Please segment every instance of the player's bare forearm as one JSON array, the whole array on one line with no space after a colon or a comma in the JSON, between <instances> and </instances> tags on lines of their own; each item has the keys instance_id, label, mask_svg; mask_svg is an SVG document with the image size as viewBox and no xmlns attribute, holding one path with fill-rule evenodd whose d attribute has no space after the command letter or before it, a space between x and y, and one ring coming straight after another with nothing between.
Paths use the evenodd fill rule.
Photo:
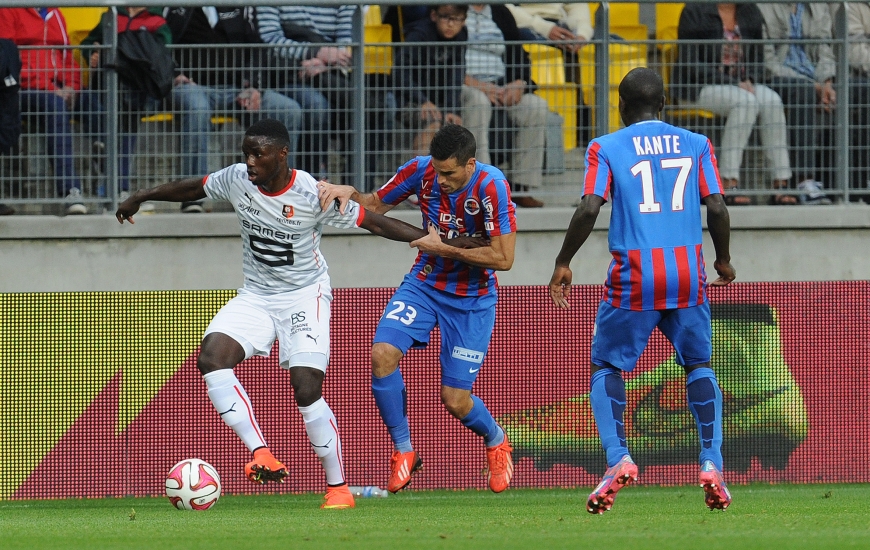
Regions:
<instances>
[{"instance_id":1,"label":"player's bare forearm","mask_svg":"<svg viewBox=\"0 0 870 550\"><path fill-rule=\"evenodd\" d=\"M477 248L491 245L490 244L490 239L483 237L460 236L448 239L444 238L441 240L446 244L460 248Z\"/></svg>"},{"instance_id":2,"label":"player's bare forearm","mask_svg":"<svg viewBox=\"0 0 870 550\"><path fill-rule=\"evenodd\" d=\"M592 231L604 199L591 193L583 197L580 204L575 211L570 222L564 238L562 248L558 254L555 262L557 266L567 267L577 252L588 238Z\"/></svg>"},{"instance_id":3,"label":"player's bare forearm","mask_svg":"<svg viewBox=\"0 0 870 550\"><path fill-rule=\"evenodd\" d=\"M714 267L719 275L717 279L710 283L713 286L723 286L728 284L736 278L736 271L730 263L730 216L721 193L705 197L704 202L707 207L707 224L716 255Z\"/></svg>"},{"instance_id":4,"label":"player's bare forearm","mask_svg":"<svg viewBox=\"0 0 870 550\"><path fill-rule=\"evenodd\" d=\"M405 222L376 213L377 212L367 211L360 227L367 230L373 234L379 236L396 241L407 242L411 242L426 236L426 232L422 228L413 226Z\"/></svg>"},{"instance_id":5,"label":"player's bare forearm","mask_svg":"<svg viewBox=\"0 0 870 550\"><path fill-rule=\"evenodd\" d=\"M516 234L512 233L492 237L487 245L474 248L458 248L442 241L437 232L434 228L430 228L429 234L424 238L414 241L411 245L426 253L448 258L479 267L503 271L511 269L514 261Z\"/></svg>"},{"instance_id":6,"label":"player's bare forearm","mask_svg":"<svg viewBox=\"0 0 870 550\"><path fill-rule=\"evenodd\" d=\"M130 198L140 203L152 200L179 202L189 202L204 199L206 195L201 177L195 177L175 181L162 185L151 188L137 190Z\"/></svg>"},{"instance_id":7,"label":"player's bare forearm","mask_svg":"<svg viewBox=\"0 0 870 550\"><path fill-rule=\"evenodd\" d=\"M125 219L133 223L132 216L139 210L139 206L144 202L152 200L179 202L191 202L203 199L207 196L204 189L202 178L187 178L151 188L138 190L120 204L115 216L121 224Z\"/></svg>"}]
</instances>

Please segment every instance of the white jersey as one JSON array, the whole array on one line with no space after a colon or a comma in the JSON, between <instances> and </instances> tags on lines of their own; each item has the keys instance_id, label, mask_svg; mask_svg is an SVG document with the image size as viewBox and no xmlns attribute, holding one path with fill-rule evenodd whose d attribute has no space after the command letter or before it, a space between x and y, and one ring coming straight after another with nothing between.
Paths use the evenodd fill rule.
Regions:
<instances>
[{"instance_id":1,"label":"white jersey","mask_svg":"<svg viewBox=\"0 0 870 550\"><path fill-rule=\"evenodd\" d=\"M324 223L339 228L358 227L362 222L364 211L357 202L350 201L342 215L336 207L321 211L318 197L317 182L309 173L292 169L290 180L286 187L273 194L268 194L249 181L245 164L239 163L211 174L204 179L204 190L210 198L230 201L238 215L243 243L243 258L244 288L261 295L275 294L300 289L319 282L328 281L328 266L319 248Z\"/></svg>"}]
</instances>

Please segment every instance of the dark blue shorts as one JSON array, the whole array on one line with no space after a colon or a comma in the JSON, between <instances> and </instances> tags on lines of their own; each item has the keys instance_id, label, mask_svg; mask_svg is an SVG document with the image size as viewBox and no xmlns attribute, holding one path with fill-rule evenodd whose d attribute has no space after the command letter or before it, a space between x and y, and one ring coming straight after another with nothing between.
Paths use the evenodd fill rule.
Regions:
<instances>
[{"instance_id":1,"label":"dark blue shorts","mask_svg":"<svg viewBox=\"0 0 870 550\"><path fill-rule=\"evenodd\" d=\"M602 301L599 306L592 340L591 363L600 366L611 365L623 371L631 372L648 343L649 337L656 326L673 345L676 352L676 362L682 366L690 366L710 362L712 353L712 334L710 308L707 302L694 307L665 310L634 311L614 307Z\"/></svg>"},{"instance_id":2,"label":"dark blue shorts","mask_svg":"<svg viewBox=\"0 0 870 550\"><path fill-rule=\"evenodd\" d=\"M396 347L405 355L410 348L423 348L428 344L431 332L437 324L441 332L441 345L440 360L442 372L442 385L454 388L471 390L487 352L495 321L496 295L464 297L438 290L408 274L389 301L379 322L374 338L374 343L388 343Z\"/></svg>"}]
</instances>

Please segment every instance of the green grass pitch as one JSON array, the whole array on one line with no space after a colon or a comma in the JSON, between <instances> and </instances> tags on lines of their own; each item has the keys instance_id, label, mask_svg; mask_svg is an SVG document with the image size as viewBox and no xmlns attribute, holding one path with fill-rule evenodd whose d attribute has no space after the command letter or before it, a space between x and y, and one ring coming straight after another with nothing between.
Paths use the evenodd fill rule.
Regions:
<instances>
[{"instance_id":1,"label":"green grass pitch","mask_svg":"<svg viewBox=\"0 0 870 550\"><path fill-rule=\"evenodd\" d=\"M223 496L213 509L203 512L175 511L165 498L134 498L0 502L0 546L4 549L161 549L315 549L518 548L540 550L571 548L679 549L780 550L795 548L870 548L870 484L820 485L755 485L731 487L735 503L726 511L708 511L704 505L701 488L636 486L621 492L612 511L597 517L585 512L585 499L589 489L514 489L498 495L480 491L408 491L385 498L357 499L356 510L320 510L321 495Z\"/></svg>"}]
</instances>

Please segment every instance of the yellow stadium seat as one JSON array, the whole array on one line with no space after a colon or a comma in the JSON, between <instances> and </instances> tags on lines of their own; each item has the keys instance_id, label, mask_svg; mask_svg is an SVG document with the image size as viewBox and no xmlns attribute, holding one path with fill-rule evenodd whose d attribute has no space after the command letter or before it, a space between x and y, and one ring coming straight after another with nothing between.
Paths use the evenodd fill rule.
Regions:
<instances>
[{"instance_id":1,"label":"yellow stadium seat","mask_svg":"<svg viewBox=\"0 0 870 550\"><path fill-rule=\"evenodd\" d=\"M578 88L576 84L566 82L564 60L562 51L558 48L536 43L523 45L531 58L531 76L537 87L535 94L546 100L551 111L558 113L563 118L563 134L564 148L568 150L577 147L577 137L576 126L578 102Z\"/></svg>"},{"instance_id":2,"label":"yellow stadium seat","mask_svg":"<svg viewBox=\"0 0 870 550\"><path fill-rule=\"evenodd\" d=\"M383 22L381 10L379 5L369 5L364 8L365 9L364 16L364 25L368 26L371 25L381 25Z\"/></svg>"},{"instance_id":3,"label":"yellow stadium seat","mask_svg":"<svg viewBox=\"0 0 870 550\"><path fill-rule=\"evenodd\" d=\"M65 7L60 9L66 22L68 34L72 45L79 45L87 36L99 23L103 13L107 9L102 7Z\"/></svg>"},{"instance_id":4,"label":"yellow stadium seat","mask_svg":"<svg viewBox=\"0 0 870 550\"><path fill-rule=\"evenodd\" d=\"M622 125L618 109L618 85L627 73L634 68L647 66L646 46L617 42L609 44L609 64L608 131L612 132L619 129ZM596 101L595 90L596 78L595 45L587 45L580 49L579 56L581 68L582 92L586 105L594 106ZM595 128L596 110L592 109L592 124Z\"/></svg>"},{"instance_id":5,"label":"yellow stadium seat","mask_svg":"<svg viewBox=\"0 0 870 550\"><path fill-rule=\"evenodd\" d=\"M385 45L371 46L366 45L363 50L364 60L364 72L367 74L391 74L393 59L393 50L392 46ZM379 24L364 25L364 43L369 44L390 44L392 41L392 27L387 24Z\"/></svg>"},{"instance_id":6,"label":"yellow stadium seat","mask_svg":"<svg viewBox=\"0 0 870 550\"><path fill-rule=\"evenodd\" d=\"M672 42L677 40L677 30L680 16L685 3L677 3L657 2L655 5L656 23L655 28L656 30L655 35L657 40L664 41L670 41Z\"/></svg>"},{"instance_id":7,"label":"yellow stadium seat","mask_svg":"<svg viewBox=\"0 0 870 550\"><path fill-rule=\"evenodd\" d=\"M158 112L141 118L141 122L146 123L172 122L174 118L173 114L169 112ZM220 125L238 122L234 117L224 116L211 116L211 123L215 125Z\"/></svg>"},{"instance_id":8,"label":"yellow stadium seat","mask_svg":"<svg viewBox=\"0 0 870 550\"><path fill-rule=\"evenodd\" d=\"M630 42L645 41L650 38L648 26L640 22L640 8L638 3L610 3L610 22L609 33ZM601 4L598 3L590 4L590 10L594 22L595 20L595 13ZM643 53L646 53L646 44L637 44L642 47Z\"/></svg>"}]
</instances>

